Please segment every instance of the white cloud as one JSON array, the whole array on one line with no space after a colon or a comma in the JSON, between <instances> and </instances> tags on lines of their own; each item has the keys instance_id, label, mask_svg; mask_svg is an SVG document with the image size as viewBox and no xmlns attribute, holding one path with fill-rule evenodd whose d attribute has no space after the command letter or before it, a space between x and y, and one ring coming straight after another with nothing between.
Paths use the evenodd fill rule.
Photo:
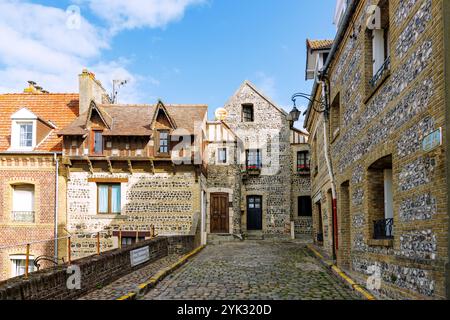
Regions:
<instances>
[{"instance_id":1,"label":"white cloud","mask_svg":"<svg viewBox=\"0 0 450 320\"><path fill-rule=\"evenodd\" d=\"M109 25L113 33L125 29L130 29L146 27L155 28L163 27L172 22L180 20L184 15L187 8L193 5L204 3L205 0L116 0L78 0L79 3L88 2L90 9L99 17L106 21Z\"/></svg>"},{"instance_id":2,"label":"white cloud","mask_svg":"<svg viewBox=\"0 0 450 320\"><path fill-rule=\"evenodd\" d=\"M21 92L26 86L26 80L33 80L50 92L78 92L78 80L77 76L83 68L87 67L97 75L107 90L111 91L111 83L113 79L121 79L128 80L128 84L120 90L119 101L125 103L148 101L149 97L144 96L143 90L138 89L143 86L150 87L159 86L159 81L151 76L142 76L134 74L128 70L130 61L121 58L111 61L102 60L102 51L110 48L111 34L81 17L79 28L68 28L67 23L69 14L62 9L15 0L0 0L0 92ZM182 16L183 9L192 1L170 1L164 5L156 3L153 20L155 24L142 22L140 26L156 26ZM127 8L123 8L118 1L109 1L107 6L104 1L97 1L91 6L99 11L98 2L102 2L106 7L111 8L110 15L115 10L124 10L120 17L121 21L130 29L131 25L125 21L134 19L132 15L136 14L139 1L123 2ZM143 14L141 21L145 16L149 19L147 14ZM149 8L146 3L143 8Z\"/></svg>"}]
</instances>

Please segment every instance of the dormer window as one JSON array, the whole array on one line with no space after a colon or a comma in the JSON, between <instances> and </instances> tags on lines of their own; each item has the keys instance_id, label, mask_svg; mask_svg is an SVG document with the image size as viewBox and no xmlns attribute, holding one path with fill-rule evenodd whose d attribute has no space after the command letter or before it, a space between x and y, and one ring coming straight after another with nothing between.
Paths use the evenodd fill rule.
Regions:
<instances>
[{"instance_id":1,"label":"dormer window","mask_svg":"<svg viewBox=\"0 0 450 320\"><path fill-rule=\"evenodd\" d=\"M164 154L168 154L169 152L169 132L167 131L160 131L159 134L159 153Z\"/></svg>"},{"instance_id":2,"label":"dormer window","mask_svg":"<svg viewBox=\"0 0 450 320\"><path fill-rule=\"evenodd\" d=\"M27 148L31 148L33 145L33 123L31 122L27 122L25 123L18 123L20 130L19 146L22 148L22 147Z\"/></svg>"},{"instance_id":3,"label":"dormer window","mask_svg":"<svg viewBox=\"0 0 450 320\"><path fill-rule=\"evenodd\" d=\"M25 151L32 151L37 143L36 139L37 135L37 125L38 121L42 122L37 116L27 109L23 108L11 116L12 123L11 124L11 145L10 150Z\"/></svg>"},{"instance_id":4,"label":"dormer window","mask_svg":"<svg viewBox=\"0 0 450 320\"><path fill-rule=\"evenodd\" d=\"M92 148L91 150L92 154L97 155L102 155L103 153L103 137L102 130L93 130L92 133Z\"/></svg>"}]
</instances>

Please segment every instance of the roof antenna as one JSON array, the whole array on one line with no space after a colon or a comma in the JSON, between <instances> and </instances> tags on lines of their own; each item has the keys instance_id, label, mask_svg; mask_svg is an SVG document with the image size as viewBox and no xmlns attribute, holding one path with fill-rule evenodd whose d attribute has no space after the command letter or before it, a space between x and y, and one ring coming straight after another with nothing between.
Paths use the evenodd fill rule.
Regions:
<instances>
[{"instance_id":1,"label":"roof antenna","mask_svg":"<svg viewBox=\"0 0 450 320\"><path fill-rule=\"evenodd\" d=\"M121 87L125 86L128 82L128 80L113 80L113 91L111 95L110 99L112 102L112 104L116 104L117 102L118 93Z\"/></svg>"}]
</instances>

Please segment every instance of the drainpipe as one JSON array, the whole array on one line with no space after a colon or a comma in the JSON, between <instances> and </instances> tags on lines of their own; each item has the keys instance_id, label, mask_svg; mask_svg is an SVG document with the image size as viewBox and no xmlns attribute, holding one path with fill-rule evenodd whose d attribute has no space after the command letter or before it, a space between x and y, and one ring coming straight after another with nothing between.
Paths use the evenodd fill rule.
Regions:
<instances>
[{"instance_id":1,"label":"drainpipe","mask_svg":"<svg viewBox=\"0 0 450 320\"><path fill-rule=\"evenodd\" d=\"M332 196L332 212L333 226L336 228L333 228L334 244L333 250L338 248L338 241L337 218L337 192L333 169L331 158L331 153L330 148L327 137L328 137L328 132L327 128L329 123L329 114L330 110L328 98L329 88L329 81L325 75L321 75L320 80L322 87L322 91L323 101L325 101L326 109L323 115L324 119L323 124L324 148L324 152L329 176L331 184Z\"/></svg>"},{"instance_id":2,"label":"drainpipe","mask_svg":"<svg viewBox=\"0 0 450 320\"><path fill-rule=\"evenodd\" d=\"M54 227L54 236L55 240L54 247L54 256L56 261L58 261L58 212L59 190L59 178L58 180L59 172L59 161L57 153L54 153L55 169L55 203L54 222L55 226Z\"/></svg>"}]
</instances>

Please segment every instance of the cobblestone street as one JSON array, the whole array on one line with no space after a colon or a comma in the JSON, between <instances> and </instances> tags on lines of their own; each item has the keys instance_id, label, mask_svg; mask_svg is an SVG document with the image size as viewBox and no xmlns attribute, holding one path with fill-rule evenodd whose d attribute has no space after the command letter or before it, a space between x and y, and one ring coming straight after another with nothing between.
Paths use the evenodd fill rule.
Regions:
<instances>
[{"instance_id":1,"label":"cobblestone street","mask_svg":"<svg viewBox=\"0 0 450 320\"><path fill-rule=\"evenodd\" d=\"M143 298L149 300L225 300L245 299L254 300L328 300L359 299L355 294L327 272L316 259L309 255L303 244L287 242L254 242L248 241L240 243L231 243L207 247L191 261L160 283Z\"/></svg>"}]
</instances>

